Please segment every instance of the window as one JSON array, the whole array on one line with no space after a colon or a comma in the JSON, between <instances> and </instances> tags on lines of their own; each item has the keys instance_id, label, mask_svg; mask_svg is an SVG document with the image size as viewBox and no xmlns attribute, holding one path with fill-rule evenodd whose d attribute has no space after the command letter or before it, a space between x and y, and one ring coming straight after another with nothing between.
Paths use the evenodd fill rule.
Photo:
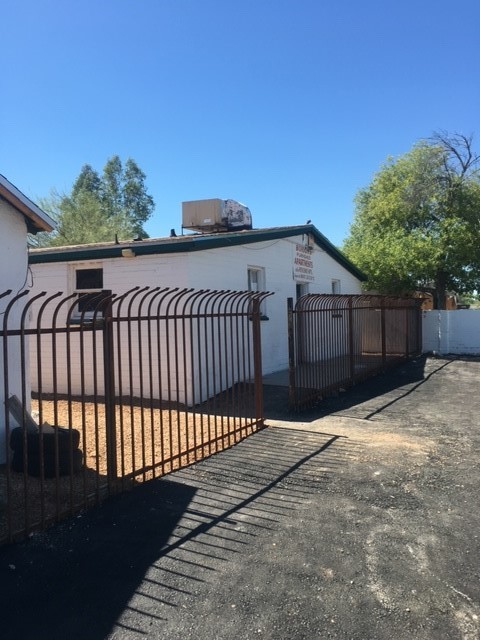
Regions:
<instances>
[{"instance_id":1,"label":"window","mask_svg":"<svg viewBox=\"0 0 480 640\"><path fill-rule=\"evenodd\" d=\"M87 318L91 318L98 307L102 299L111 294L103 289L103 268L80 268L75 270L74 275L74 291L79 294L79 301L76 309L74 313L74 317L78 317L82 315ZM101 309L96 315L102 315Z\"/></svg>"},{"instance_id":2,"label":"window","mask_svg":"<svg viewBox=\"0 0 480 640\"><path fill-rule=\"evenodd\" d=\"M103 268L95 268L93 269L77 269L75 273L76 279L76 289L84 290L87 289L95 289L99 290L103 289Z\"/></svg>"},{"instance_id":3,"label":"window","mask_svg":"<svg viewBox=\"0 0 480 640\"><path fill-rule=\"evenodd\" d=\"M264 290L264 269L260 268L248 267L248 290L254 292L259 292Z\"/></svg>"},{"instance_id":4,"label":"window","mask_svg":"<svg viewBox=\"0 0 480 640\"><path fill-rule=\"evenodd\" d=\"M252 292L260 292L265 291L265 269L262 267L248 267L247 270L248 286L248 290ZM265 301L263 301L260 308L261 312L261 320L268 320L266 313L266 306Z\"/></svg>"},{"instance_id":5,"label":"window","mask_svg":"<svg viewBox=\"0 0 480 640\"><path fill-rule=\"evenodd\" d=\"M340 294L341 292L341 283L339 279L332 279L331 284L331 293L334 294Z\"/></svg>"},{"instance_id":6,"label":"window","mask_svg":"<svg viewBox=\"0 0 480 640\"><path fill-rule=\"evenodd\" d=\"M296 286L296 297L297 301L303 296L308 294L309 292L309 284L307 283L297 283Z\"/></svg>"}]
</instances>

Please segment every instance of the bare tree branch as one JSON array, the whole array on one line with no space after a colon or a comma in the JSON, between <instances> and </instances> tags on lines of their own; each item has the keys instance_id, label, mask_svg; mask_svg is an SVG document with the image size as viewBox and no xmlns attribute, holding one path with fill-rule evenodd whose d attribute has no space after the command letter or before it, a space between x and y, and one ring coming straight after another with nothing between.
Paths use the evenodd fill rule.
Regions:
<instances>
[{"instance_id":1,"label":"bare tree branch","mask_svg":"<svg viewBox=\"0 0 480 640\"><path fill-rule=\"evenodd\" d=\"M473 171L480 163L480 155L473 152L473 135L468 136L458 133L450 134L444 131L434 132L433 136L429 139L431 143L439 146L445 152L444 166L449 175L455 174L462 178Z\"/></svg>"}]
</instances>

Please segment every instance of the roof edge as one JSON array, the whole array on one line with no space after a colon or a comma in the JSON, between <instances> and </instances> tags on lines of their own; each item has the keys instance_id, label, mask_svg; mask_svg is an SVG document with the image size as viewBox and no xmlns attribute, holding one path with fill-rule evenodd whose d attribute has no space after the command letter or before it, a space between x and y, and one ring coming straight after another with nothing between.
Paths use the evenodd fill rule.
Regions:
<instances>
[{"instance_id":1,"label":"roof edge","mask_svg":"<svg viewBox=\"0 0 480 640\"><path fill-rule=\"evenodd\" d=\"M56 226L55 222L41 209L26 196L6 178L0 174L0 195L16 209L26 217L30 223L28 228L34 233L41 231L53 231Z\"/></svg>"},{"instance_id":2,"label":"roof edge","mask_svg":"<svg viewBox=\"0 0 480 640\"><path fill-rule=\"evenodd\" d=\"M45 249L34 249L30 251L29 260L31 264L53 263L58 262L109 259L122 257L122 249L133 249L136 256L190 252L247 244L308 234L312 235L317 245L358 279L363 281L367 279L364 273L359 269L313 225L309 224L296 226L201 235L189 235L171 239L165 239L125 242L119 244L103 245L78 245L74 247L64 247Z\"/></svg>"}]
</instances>

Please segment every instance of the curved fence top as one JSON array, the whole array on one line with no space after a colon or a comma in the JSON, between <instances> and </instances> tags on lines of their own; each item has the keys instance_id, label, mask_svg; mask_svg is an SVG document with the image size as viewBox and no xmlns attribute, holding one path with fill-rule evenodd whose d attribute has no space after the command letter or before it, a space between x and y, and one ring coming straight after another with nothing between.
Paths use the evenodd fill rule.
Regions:
<instances>
[{"instance_id":1,"label":"curved fence top","mask_svg":"<svg viewBox=\"0 0 480 640\"><path fill-rule=\"evenodd\" d=\"M420 306L422 301L417 298L374 294L308 294L299 298L295 306L295 311L299 312L336 311L352 309L374 309L378 308L389 309L414 309Z\"/></svg>"},{"instance_id":2,"label":"curved fence top","mask_svg":"<svg viewBox=\"0 0 480 640\"><path fill-rule=\"evenodd\" d=\"M54 323L55 326L74 324L79 325L95 323L107 316L114 319L151 320L161 317L175 318L222 315L252 315L254 308L274 293L246 291L137 286L121 294L116 294L109 290L69 294L43 291L32 296L28 289L11 296L11 289L0 294L3 304L0 309L0 330L6 331L13 329L21 331Z\"/></svg>"}]
</instances>

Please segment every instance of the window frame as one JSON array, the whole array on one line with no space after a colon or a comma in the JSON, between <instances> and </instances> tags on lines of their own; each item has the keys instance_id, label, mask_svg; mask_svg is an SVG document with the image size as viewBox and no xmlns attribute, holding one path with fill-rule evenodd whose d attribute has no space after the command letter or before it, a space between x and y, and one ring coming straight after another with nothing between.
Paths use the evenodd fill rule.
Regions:
<instances>
[{"instance_id":1,"label":"window frame","mask_svg":"<svg viewBox=\"0 0 480 640\"><path fill-rule=\"evenodd\" d=\"M112 293L104 288L104 269L102 263L86 263L88 264L72 265L70 273L70 289L72 293L77 293L79 298L83 295L90 294L94 297L99 296L97 306L101 301L101 293L105 298ZM77 303L71 315L71 321L75 323L81 320L89 321L93 320L94 316L99 319L103 319L103 311L101 308L93 309L88 309L83 310L77 299ZM101 271L101 287L89 286L79 286L78 274L83 271ZM88 306L88 298L84 301Z\"/></svg>"},{"instance_id":2,"label":"window frame","mask_svg":"<svg viewBox=\"0 0 480 640\"><path fill-rule=\"evenodd\" d=\"M254 265L247 265L247 290L251 292L259 292L266 291L266 272L265 267ZM267 313L266 301L264 299L260 305L260 311L261 315L260 319L264 321L269 320ZM256 288L252 288L252 281L251 274L256 273Z\"/></svg>"},{"instance_id":3,"label":"window frame","mask_svg":"<svg viewBox=\"0 0 480 640\"><path fill-rule=\"evenodd\" d=\"M331 294L334 295L340 295L341 293L341 280L337 278L332 278L331 281Z\"/></svg>"},{"instance_id":4,"label":"window frame","mask_svg":"<svg viewBox=\"0 0 480 640\"><path fill-rule=\"evenodd\" d=\"M309 284L311 283L296 282L296 301L297 301L302 297L309 294L310 293L309 288L310 290Z\"/></svg>"}]
</instances>

